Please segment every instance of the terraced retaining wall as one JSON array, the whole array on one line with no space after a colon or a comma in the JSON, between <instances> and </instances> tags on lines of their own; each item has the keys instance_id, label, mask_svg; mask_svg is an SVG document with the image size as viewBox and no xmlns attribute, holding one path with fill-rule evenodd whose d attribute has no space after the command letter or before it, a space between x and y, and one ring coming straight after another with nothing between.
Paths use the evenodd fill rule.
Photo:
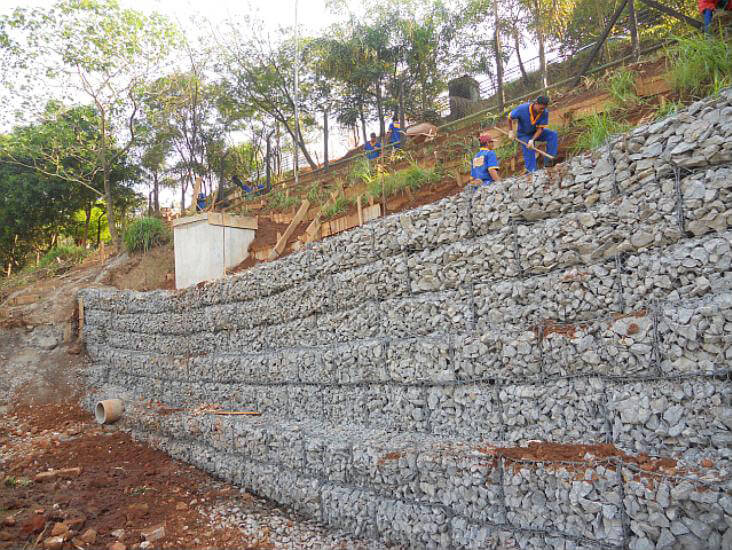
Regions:
<instances>
[{"instance_id":1,"label":"terraced retaining wall","mask_svg":"<svg viewBox=\"0 0 732 550\"><path fill-rule=\"evenodd\" d=\"M412 548L579 549L732 549L732 345L732 89L670 118L639 128L598 150L547 172L517 178L384 219L310 246L307 250L198 289L149 293L85 290L85 337L91 358L89 403L100 397L122 396L129 406L122 427L179 458L338 528ZM262 411L263 417L214 417L193 411L201 404ZM533 439L567 446L537 445Z\"/></svg>"}]
</instances>

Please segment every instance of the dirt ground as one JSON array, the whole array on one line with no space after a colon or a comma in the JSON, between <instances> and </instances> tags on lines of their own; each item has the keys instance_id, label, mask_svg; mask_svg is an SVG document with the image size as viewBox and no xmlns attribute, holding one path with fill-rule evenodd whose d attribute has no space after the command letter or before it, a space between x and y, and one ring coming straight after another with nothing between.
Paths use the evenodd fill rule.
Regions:
<instances>
[{"instance_id":1,"label":"dirt ground","mask_svg":"<svg viewBox=\"0 0 732 550\"><path fill-rule=\"evenodd\" d=\"M160 452L135 442L127 434L104 430L93 422L90 414L82 410L69 399L70 403L54 403L43 405L19 405L7 414L0 429L0 442L5 460L0 469L3 482L0 488L0 548L16 548L20 545L41 543L56 532L69 541L64 547L102 548L119 541L131 548L139 548L145 529L163 526L164 536L153 545L159 548L223 548L264 549L273 547L267 540L244 537L239 529L218 529L211 526L206 513L215 503L234 498L246 500L253 498L189 466L175 461ZM51 478L43 481L37 475L45 473ZM58 472L54 477L46 473L52 470Z\"/></svg>"}]
</instances>

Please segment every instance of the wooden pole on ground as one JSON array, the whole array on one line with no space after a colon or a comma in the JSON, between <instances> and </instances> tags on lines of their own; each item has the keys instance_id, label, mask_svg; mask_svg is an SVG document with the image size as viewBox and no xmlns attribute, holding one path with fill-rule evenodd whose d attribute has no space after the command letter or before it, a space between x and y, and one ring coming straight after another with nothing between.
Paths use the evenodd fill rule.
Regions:
<instances>
[{"instance_id":1,"label":"wooden pole on ground","mask_svg":"<svg viewBox=\"0 0 732 550\"><path fill-rule=\"evenodd\" d=\"M289 238L297 227L302 221L306 215L310 205L308 200L304 199L293 219L285 231L283 235L279 238L277 243L271 252L269 257L270 261L275 259L282 254Z\"/></svg>"},{"instance_id":2,"label":"wooden pole on ground","mask_svg":"<svg viewBox=\"0 0 732 550\"><path fill-rule=\"evenodd\" d=\"M703 23L671 8L654 0L639 0L643 3L650 7L654 8L691 26L697 29L703 29Z\"/></svg>"},{"instance_id":3,"label":"wooden pole on ground","mask_svg":"<svg viewBox=\"0 0 732 550\"><path fill-rule=\"evenodd\" d=\"M624 0L614 14L608 23L600 39L596 43L589 57L576 77L571 87L575 87L579 85L583 76L585 75L597 56L615 24L628 3L628 0Z\"/></svg>"}]
</instances>

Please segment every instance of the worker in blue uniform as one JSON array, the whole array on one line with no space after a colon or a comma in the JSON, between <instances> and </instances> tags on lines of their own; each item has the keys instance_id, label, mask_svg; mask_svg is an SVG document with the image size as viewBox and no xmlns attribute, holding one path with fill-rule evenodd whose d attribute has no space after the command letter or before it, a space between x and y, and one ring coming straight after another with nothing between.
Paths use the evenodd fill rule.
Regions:
<instances>
[{"instance_id":1,"label":"worker in blue uniform","mask_svg":"<svg viewBox=\"0 0 732 550\"><path fill-rule=\"evenodd\" d=\"M500 181L499 171L499 164L496 153L493 149L494 140L489 134L485 133L479 136L479 141L481 146L479 150L473 158L471 164L471 176L476 186L480 185L484 186L496 181Z\"/></svg>"},{"instance_id":2,"label":"worker in blue uniform","mask_svg":"<svg viewBox=\"0 0 732 550\"><path fill-rule=\"evenodd\" d=\"M370 133L370 140L365 143L364 148L367 158L371 160L378 158L380 156L381 148L381 142L377 141L375 133Z\"/></svg>"},{"instance_id":3,"label":"worker in blue uniform","mask_svg":"<svg viewBox=\"0 0 732 550\"><path fill-rule=\"evenodd\" d=\"M400 123L397 115L394 115L393 119L388 129L389 138L388 142L396 149L401 148L402 140L402 132Z\"/></svg>"},{"instance_id":4,"label":"worker in blue uniform","mask_svg":"<svg viewBox=\"0 0 732 550\"><path fill-rule=\"evenodd\" d=\"M539 96L534 102L522 104L511 112L508 119L509 135L511 139L516 137L529 146L521 144L526 170L530 172L535 172L537 168L536 163L535 142L546 142L548 155L556 156L558 149L558 133L547 129L549 117L548 109L549 99L544 96ZM517 133L513 129L513 120L518 122ZM544 168L550 165L548 159L544 158Z\"/></svg>"}]
</instances>

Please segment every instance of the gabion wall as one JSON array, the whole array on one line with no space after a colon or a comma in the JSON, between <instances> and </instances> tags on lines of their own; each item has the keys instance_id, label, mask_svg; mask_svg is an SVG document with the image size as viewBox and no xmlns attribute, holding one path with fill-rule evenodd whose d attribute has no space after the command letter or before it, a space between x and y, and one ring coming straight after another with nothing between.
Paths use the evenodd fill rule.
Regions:
<instances>
[{"instance_id":1,"label":"gabion wall","mask_svg":"<svg viewBox=\"0 0 732 550\"><path fill-rule=\"evenodd\" d=\"M732 549L732 384L732 89L670 118L642 127L556 169L510 180L383 219L312 245L307 250L207 286L173 293L85 290L85 338L91 359L89 404L99 397L122 396L129 402L123 427L173 455L338 528L414 548L626 549ZM570 444L611 444L621 451L569 461L554 457L524 461L501 449L526 445L533 440ZM263 412L263 417L215 417L190 413L200 404ZM150 401L179 409L160 414Z\"/></svg>"}]
</instances>

